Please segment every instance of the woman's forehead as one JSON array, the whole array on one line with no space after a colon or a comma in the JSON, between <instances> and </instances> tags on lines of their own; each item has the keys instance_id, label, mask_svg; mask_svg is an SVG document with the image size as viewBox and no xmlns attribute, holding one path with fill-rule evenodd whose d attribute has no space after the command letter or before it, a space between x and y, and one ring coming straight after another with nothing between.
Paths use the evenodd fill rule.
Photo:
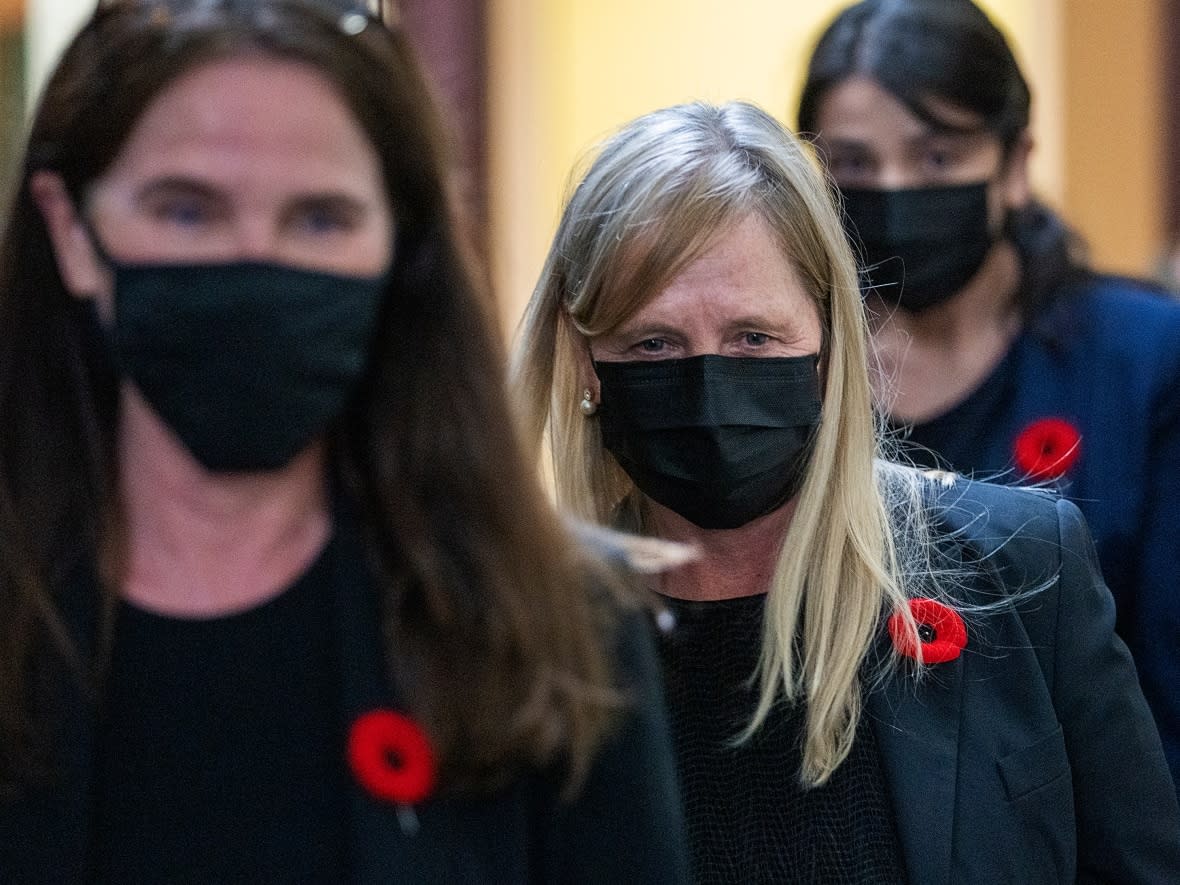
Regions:
<instances>
[{"instance_id":1,"label":"woman's forehead","mask_svg":"<svg viewBox=\"0 0 1180 885\"><path fill-rule=\"evenodd\" d=\"M259 55L249 55L206 62L186 72L161 90L140 116L104 178L141 182L154 178L185 178L249 190L270 186L311 189L356 190L372 197L382 189L379 156L329 78L307 63Z\"/></svg>"}]
</instances>

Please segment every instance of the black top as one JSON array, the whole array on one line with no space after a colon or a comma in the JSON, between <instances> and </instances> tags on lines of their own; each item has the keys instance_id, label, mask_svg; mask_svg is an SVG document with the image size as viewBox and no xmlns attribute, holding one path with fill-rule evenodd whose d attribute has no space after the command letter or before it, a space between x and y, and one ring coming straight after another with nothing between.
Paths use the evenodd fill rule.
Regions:
<instances>
[{"instance_id":1,"label":"black top","mask_svg":"<svg viewBox=\"0 0 1180 885\"><path fill-rule=\"evenodd\" d=\"M852 752L824 786L806 791L799 783L803 710L797 706L777 705L765 725L749 742L735 746L733 740L752 716L758 698L758 686L750 684L760 648L764 595L697 604L668 599L678 626L660 641L672 730L685 805L687 826L696 879L702 883L820 883L824 885L901 883L906 881L874 735L863 715Z\"/></svg>"},{"instance_id":2,"label":"black top","mask_svg":"<svg viewBox=\"0 0 1180 885\"><path fill-rule=\"evenodd\" d=\"M124 604L119 611L105 703L96 746L97 785L93 837L94 866L98 882L337 882L346 879L348 795L339 700L338 654L332 620L332 569L327 551L294 585L269 602L238 615L202 620L164 617Z\"/></svg>"}]
</instances>

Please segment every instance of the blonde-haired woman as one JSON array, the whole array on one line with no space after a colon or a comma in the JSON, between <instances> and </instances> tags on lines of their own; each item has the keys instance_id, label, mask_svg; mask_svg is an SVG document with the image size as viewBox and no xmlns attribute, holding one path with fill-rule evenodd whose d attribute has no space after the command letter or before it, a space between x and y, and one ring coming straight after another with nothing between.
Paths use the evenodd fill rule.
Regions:
<instances>
[{"instance_id":1,"label":"blonde-haired woman","mask_svg":"<svg viewBox=\"0 0 1180 885\"><path fill-rule=\"evenodd\" d=\"M853 262L828 188L801 145L769 116L749 104L677 106L640 117L607 142L570 198L522 328L514 370L529 437L538 450L547 433L561 503L584 517L697 546L700 559L662 577L659 587L678 623L662 642L663 663L697 875L703 881L927 882L1168 881L1180 876L1180 817L1159 743L1124 647L1114 635L1111 600L1095 568L1087 529L1073 505L1046 496L919 473L880 458L868 376L865 326Z\"/></svg>"}]
</instances>

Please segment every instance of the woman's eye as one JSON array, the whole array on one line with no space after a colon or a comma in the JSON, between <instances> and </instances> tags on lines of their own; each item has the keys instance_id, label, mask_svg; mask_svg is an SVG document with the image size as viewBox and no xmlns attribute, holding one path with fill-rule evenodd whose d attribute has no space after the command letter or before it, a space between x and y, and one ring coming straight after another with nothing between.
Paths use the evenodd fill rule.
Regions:
<instances>
[{"instance_id":1,"label":"woman's eye","mask_svg":"<svg viewBox=\"0 0 1180 885\"><path fill-rule=\"evenodd\" d=\"M203 201L192 199L185 199L165 202L157 206L154 213L158 219L182 227L195 227L209 222L213 214Z\"/></svg>"},{"instance_id":2,"label":"woman's eye","mask_svg":"<svg viewBox=\"0 0 1180 885\"><path fill-rule=\"evenodd\" d=\"M661 353L665 346L665 340L657 338L650 338L642 341L636 346L645 353Z\"/></svg>"},{"instance_id":3,"label":"woman's eye","mask_svg":"<svg viewBox=\"0 0 1180 885\"><path fill-rule=\"evenodd\" d=\"M867 164L857 160L842 160L834 162L829 165L829 171L835 180L846 185L860 181L867 175Z\"/></svg>"},{"instance_id":4,"label":"woman's eye","mask_svg":"<svg viewBox=\"0 0 1180 885\"><path fill-rule=\"evenodd\" d=\"M945 171L955 166L959 158L957 153L953 150L945 148L931 148L926 151L923 160L927 168L931 170L940 172Z\"/></svg>"},{"instance_id":5,"label":"woman's eye","mask_svg":"<svg viewBox=\"0 0 1180 885\"><path fill-rule=\"evenodd\" d=\"M833 173L852 173L862 171L867 165L861 158L837 158L830 161L829 166Z\"/></svg>"},{"instance_id":6,"label":"woman's eye","mask_svg":"<svg viewBox=\"0 0 1180 885\"><path fill-rule=\"evenodd\" d=\"M351 220L343 213L329 209L310 209L303 214L299 221L300 227L306 232L316 234L334 233L351 229Z\"/></svg>"},{"instance_id":7,"label":"woman's eye","mask_svg":"<svg viewBox=\"0 0 1180 885\"><path fill-rule=\"evenodd\" d=\"M827 156L827 167L834 180L842 186L860 186L870 181L875 172L875 166L870 157L864 153L848 152L839 153L833 152Z\"/></svg>"},{"instance_id":8,"label":"woman's eye","mask_svg":"<svg viewBox=\"0 0 1180 885\"><path fill-rule=\"evenodd\" d=\"M760 347L765 345L769 341L769 337L766 333L748 332L743 335L743 341L747 346L754 347Z\"/></svg>"}]
</instances>

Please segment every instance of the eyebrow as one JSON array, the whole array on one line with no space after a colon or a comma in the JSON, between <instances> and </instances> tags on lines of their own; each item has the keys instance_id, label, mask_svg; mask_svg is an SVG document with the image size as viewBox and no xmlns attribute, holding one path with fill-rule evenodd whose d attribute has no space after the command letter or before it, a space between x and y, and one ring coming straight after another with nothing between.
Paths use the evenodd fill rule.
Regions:
<instances>
[{"instance_id":1,"label":"eyebrow","mask_svg":"<svg viewBox=\"0 0 1180 885\"><path fill-rule=\"evenodd\" d=\"M818 138L818 144L822 149L826 150L834 148L844 150L865 150L871 144L871 139L867 138L837 137L827 137L821 134Z\"/></svg>"},{"instance_id":2,"label":"eyebrow","mask_svg":"<svg viewBox=\"0 0 1180 885\"><path fill-rule=\"evenodd\" d=\"M987 135L987 130L981 129L964 130L960 129L931 129L908 140L912 144L919 144L934 141L943 141L947 140L961 142L976 142Z\"/></svg>"},{"instance_id":3,"label":"eyebrow","mask_svg":"<svg viewBox=\"0 0 1180 885\"><path fill-rule=\"evenodd\" d=\"M360 215L367 211L371 205L369 201L364 200L349 194L338 192L315 192L295 195L288 201L289 206L302 207L313 206Z\"/></svg>"},{"instance_id":4,"label":"eyebrow","mask_svg":"<svg viewBox=\"0 0 1180 885\"><path fill-rule=\"evenodd\" d=\"M988 131L984 129L963 130L957 129L939 129L928 127L923 131L903 139L907 145L917 145L946 140L973 142L987 135ZM821 134L818 138L819 145L824 149L857 150L866 150L872 147L874 140L871 136L825 136Z\"/></svg>"},{"instance_id":5,"label":"eyebrow","mask_svg":"<svg viewBox=\"0 0 1180 885\"><path fill-rule=\"evenodd\" d=\"M645 339L649 338L674 336L681 333L676 328L661 321L642 323L635 323L631 320L626 320L608 334L630 337L638 335Z\"/></svg>"},{"instance_id":6,"label":"eyebrow","mask_svg":"<svg viewBox=\"0 0 1180 885\"><path fill-rule=\"evenodd\" d=\"M224 199L224 192L199 179L182 176L166 176L149 180L136 191L136 201L144 201L163 196L170 196L176 194L184 194L198 196L213 200Z\"/></svg>"},{"instance_id":7,"label":"eyebrow","mask_svg":"<svg viewBox=\"0 0 1180 885\"><path fill-rule=\"evenodd\" d=\"M136 193L137 201L146 201L157 198L178 195L194 196L213 201L224 201L227 197L225 190L201 179L177 175L170 175L148 180ZM352 194L341 191L312 191L294 194L286 201L289 206L301 206L314 205L359 214L369 209L369 202Z\"/></svg>"},{"instance_id":8,"label":"eyebrow","mask_svg":"<svg viewBox=\"0 0 1180 885\"><path fill-rule=\"evenodd\" d=\"M784 314L776 318L767 314L747 314L733 319L726 324L726 331L736 331L740 329L770 330L787 328L794 330L801 327L801 321L793 314Z\"/></svg>"}]
</instances>

